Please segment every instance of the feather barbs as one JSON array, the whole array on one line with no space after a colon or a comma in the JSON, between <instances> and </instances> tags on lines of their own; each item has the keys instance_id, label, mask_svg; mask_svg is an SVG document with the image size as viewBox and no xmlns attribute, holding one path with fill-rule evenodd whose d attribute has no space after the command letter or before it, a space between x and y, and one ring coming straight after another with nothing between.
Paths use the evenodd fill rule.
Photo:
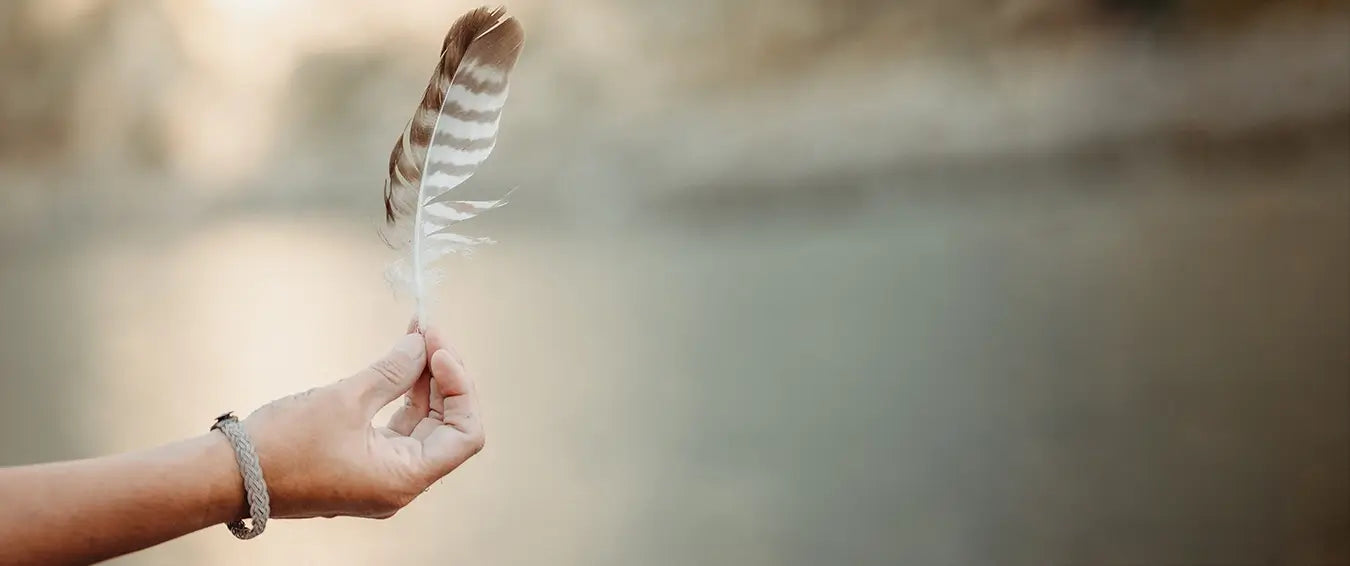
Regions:
<instances>
[{"instance_id":1,"label":"feather barbs","mask_svg":"<svg viewBox=\"0 0 1350 566\"><path fill-rule=\"evenodd\" d=\"M418 302L418 318L423 321L431 263L449 253L463 252L490 239L459 236L448 231L453 225L505 204L505 199L488 201L448 199L447 194L471 177L495 149L502 110L507 99L510 74L518 58L524 41L523 28L516 19L506 16L503 9L478 8L462 16L451 27L443 43L441 57L420 103L391 152L384 187L385 241L396 249L411 248L409 257L392 274L407 284Z\"/></svg>"}]
</instances>

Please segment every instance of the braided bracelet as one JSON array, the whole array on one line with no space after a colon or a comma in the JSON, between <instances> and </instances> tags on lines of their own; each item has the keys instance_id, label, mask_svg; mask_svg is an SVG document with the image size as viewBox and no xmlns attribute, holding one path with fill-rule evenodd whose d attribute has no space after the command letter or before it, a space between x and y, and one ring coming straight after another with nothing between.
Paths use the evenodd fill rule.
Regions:
<instances>
[{"instance_id":1,"label":"braided bracelet","mask_svg":"<svg viewBox=\"0 0 1350 566\"><path fill-rule=\"evenodd\" d=\"M220 430L231 442L242 477L250 509L250 515L253 524L251 529L247 528L243 520L237 519L226 524L233 535L242 540L254 538L264 531L270 510L269 496L258 458L252 444L243 427L232 412L219 416L210 430Z\"/></svg>"}]
</instances>

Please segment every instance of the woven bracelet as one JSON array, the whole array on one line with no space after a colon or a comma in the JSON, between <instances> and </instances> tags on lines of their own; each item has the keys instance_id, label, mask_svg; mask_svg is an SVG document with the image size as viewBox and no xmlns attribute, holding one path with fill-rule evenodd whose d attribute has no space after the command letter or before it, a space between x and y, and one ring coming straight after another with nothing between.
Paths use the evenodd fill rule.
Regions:
<instances>
[{"instance_id":1,"label":"woven bracelet","mask_svg":"<svg viewBox=\"0 0 1350 566\"><path fill-rule=\"evenodd\" d=\"M242 540L254 538L264 531L270 511L270 502L260 463L252 444L243 427L232 413L227 413L217 418L210 430L220 430L230 441L242 476L252 521L252 528L247 528L243 520L237 518L226 525L233 535Z\"/></svg>"}]
</instances>

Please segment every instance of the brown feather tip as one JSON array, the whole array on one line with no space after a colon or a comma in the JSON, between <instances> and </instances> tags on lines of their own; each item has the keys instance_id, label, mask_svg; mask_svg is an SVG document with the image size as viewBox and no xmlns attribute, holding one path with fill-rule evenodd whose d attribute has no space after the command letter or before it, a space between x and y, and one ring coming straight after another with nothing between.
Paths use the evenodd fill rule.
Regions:
<instances>
[{"instance_id":1,"label":"brown feather tip","mask_svg":"<svg viewBox=\"0 0 1350 566\"><path fill-rule=\"evenodd\" d=\"M491 8L479 7L460 17L451 27L445 38L442 48L442 68L452 70L457 68L462 58L467 52L471 45L479 48L477 55L484 58L483 62L499 66L508 71L513 67L524 40L523 28L515 18L506 16L504 7Z\"/></svg>"}]
</instances>

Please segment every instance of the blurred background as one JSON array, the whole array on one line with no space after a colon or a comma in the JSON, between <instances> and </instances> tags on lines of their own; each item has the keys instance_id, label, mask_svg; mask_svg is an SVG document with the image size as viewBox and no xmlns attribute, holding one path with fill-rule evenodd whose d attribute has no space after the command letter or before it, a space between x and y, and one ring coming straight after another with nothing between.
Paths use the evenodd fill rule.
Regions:
<instances>
[{"instance_id":1,"label":"blurred background","mask_svg":"<svg viewBox=\"0 0 1350 566\"><path fill-rule=\"evenodd\" d=\"M248 545L215 528L113 562L117 564L696 564L1131 565L1350 564L1350 2L1343 0L956 0L520 1L508 5L529 33L494 157L462 190L475 197L514 192L511 203L464 228L501 242L451 262L437 313L476 375L486 402L489 448L390 521L279 522ZM422 95L448 24L476 4L454 0L4 0L0 19L0 466L130 451L204 432L215 416L341 378L383 353L403 330L412 306L392 293L381 272L395 257L377 237L387 154Z\"/></svg>"}]
</instances>

